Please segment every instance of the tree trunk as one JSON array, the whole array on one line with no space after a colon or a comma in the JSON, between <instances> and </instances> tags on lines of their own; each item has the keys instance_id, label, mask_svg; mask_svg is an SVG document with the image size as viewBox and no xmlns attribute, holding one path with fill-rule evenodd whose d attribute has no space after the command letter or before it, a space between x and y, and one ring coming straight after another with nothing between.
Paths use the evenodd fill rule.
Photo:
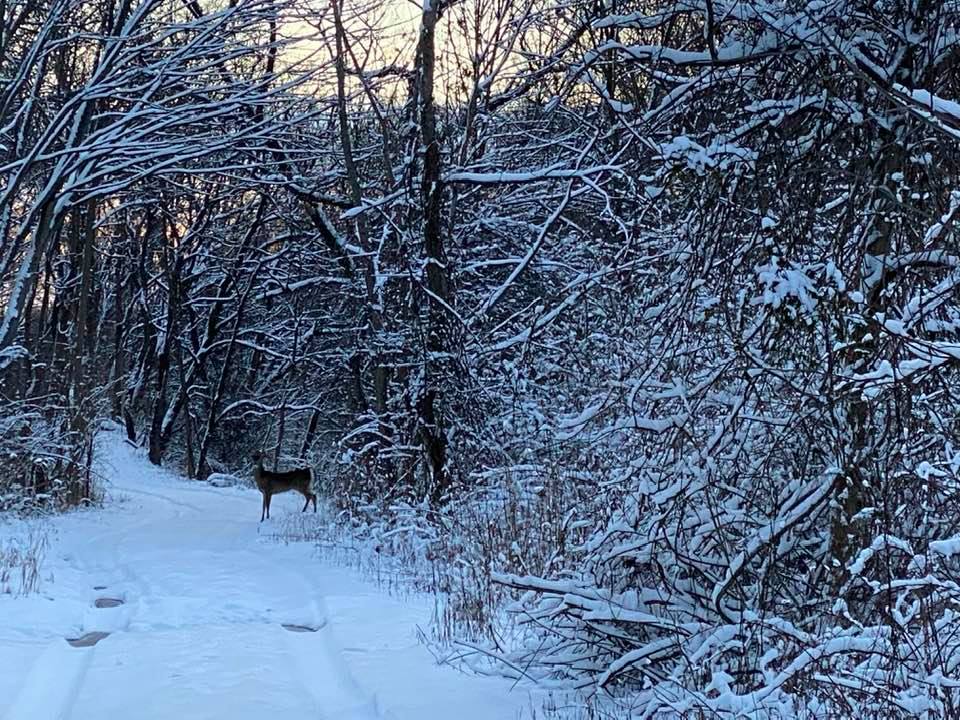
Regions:
<instances>
[{"instance_id":1,"label":"tree trunk","mask_svg":"<svg viewBox=\"0 0 960 720\"><path fill-rule=\"evenodd\" d=\"M426 356L424 360L424 384L418 406L419 433L429 465L432 500L440 500L448 485L446 469L447 440L442 417L439 368L446 353L447 317L444 305L449 303L447 261L443 242L441 217L444 191L441 173L441 149L436 127L436 112L434 99L435 39L438 10L436 1L424 4L418 51L418 93L420 104L420 130L423 149L422 177L420 190L423 215L423 241L425 260L425 284L428 291L427 304Z\"/></svg>"}]
</instances>

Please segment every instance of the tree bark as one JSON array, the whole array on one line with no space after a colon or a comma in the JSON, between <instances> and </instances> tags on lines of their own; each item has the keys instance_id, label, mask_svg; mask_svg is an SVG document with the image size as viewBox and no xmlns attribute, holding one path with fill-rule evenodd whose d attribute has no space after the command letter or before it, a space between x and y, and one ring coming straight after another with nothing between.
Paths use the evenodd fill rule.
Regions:
<instances>
[{"instance_id":1,"label":"tree bark","mask_svg":"<svg viewBox=\"0 0 960 720\"><path fill-rule=\"evenodd\" d=\"M424 360L424 384L417 407L419 431L429 465L432 500L439 500L447 490L448 480L446 469L447 440L442 415L439 366L446 350L446 309L442 306L449 303L447 262L442 233L442 212L444 189L441 174L441 148L438 136L434 92L436 26L439 12L437 0L424 3L418 50L418 93L420 104L420 132L423 149L421 186L420 191L423 216L423 244L425 259L425 285L429 292L425 300L427 305L426 356Z\"/></svg>"}]
</instances>

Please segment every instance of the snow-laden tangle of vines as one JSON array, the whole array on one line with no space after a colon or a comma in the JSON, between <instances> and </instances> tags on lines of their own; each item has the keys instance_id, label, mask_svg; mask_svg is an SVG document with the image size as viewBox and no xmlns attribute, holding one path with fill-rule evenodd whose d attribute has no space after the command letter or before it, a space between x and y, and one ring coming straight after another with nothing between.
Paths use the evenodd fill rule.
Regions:
<instances>
[{"instance_id":1,"label":"snow-laden tangle of vines","mask_svg":"<svg viewBox=\"0 0 960 720\"><path fill-rule=\"evenodd\" d=\"M607 382L597 383L594 399L559 423L559 434L606 453L616 478L604 488L614 508L561 577L500 576L499 581L525 592L513 609L529 629L529 647L510 656L512 668L626 698L638 717L954 717L960 710L958 592L960 433L957 416L960 253L955 230L960 129L956 43L960 10L949 3L837 2L658 3L657 8L606 16L594 25L614 30L586 56L582 69L601 84L603 64L615 62L645 84L646 108L631 101L629 81L609 100L624 144L636 143L636 166L622 160L659 208L657 227L644 226L641 237L654 272L627 309L635 337L628 346L610 344ZM702 41L675 48L664 42L670 23L698 22L708 15Z\"/></svg>"}]
</instances>

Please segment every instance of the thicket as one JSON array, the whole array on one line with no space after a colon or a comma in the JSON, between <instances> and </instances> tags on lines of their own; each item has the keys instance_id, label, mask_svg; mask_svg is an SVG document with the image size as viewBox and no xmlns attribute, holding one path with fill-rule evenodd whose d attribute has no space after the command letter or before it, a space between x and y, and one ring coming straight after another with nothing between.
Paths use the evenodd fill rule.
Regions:
<instances>
[{"instance_id":1,"label":"thicket","mask_svg":"<svg viewBox=\"0 0 960 720\"><path fill-rule=\"evenodd\" d=\"M307 7L291 0L7 0L0 19L0 382L0 449L18 469L0 485L2 507L75 504L90 497L90 439L100 417L115 416L155 463L178 463L191 478L245 470L243 458L262 447L276 463L311 462L350 524L373 528L387 550L437 570L435 583L451 598L442 627L511 674L626 702L638 716L959 717L957 620L958 342L960 81L957 4L924 0L794 2L473 0L428 3L407 19L403 7L343 0ZM518 623L505 639L501 610L509 601Z\"/></svg>"}]
</instances>

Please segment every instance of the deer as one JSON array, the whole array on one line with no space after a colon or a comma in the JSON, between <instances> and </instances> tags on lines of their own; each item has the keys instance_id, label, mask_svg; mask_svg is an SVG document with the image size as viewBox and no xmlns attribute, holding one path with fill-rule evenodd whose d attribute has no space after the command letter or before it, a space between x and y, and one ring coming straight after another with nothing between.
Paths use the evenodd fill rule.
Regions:
<instances>
[{"instance_id":1,"label":"deer","mask_svg":"<svg viewBox=\"0 0 960 720\"><path fill-rule=\"evenodd\" d=\"M312 500L315 514L317 510L317 499L311 488L313 477L311 468L302 468L284 472L277 472L266 470L263 465L263 454L259 451L255 451L252 456L254 463L254 480L263 497L262 513L260 522L270 518L270 504L273 495L293 490L304 496L305 504L301 512L305 512Z\"/></svg>"}]
</instances>

